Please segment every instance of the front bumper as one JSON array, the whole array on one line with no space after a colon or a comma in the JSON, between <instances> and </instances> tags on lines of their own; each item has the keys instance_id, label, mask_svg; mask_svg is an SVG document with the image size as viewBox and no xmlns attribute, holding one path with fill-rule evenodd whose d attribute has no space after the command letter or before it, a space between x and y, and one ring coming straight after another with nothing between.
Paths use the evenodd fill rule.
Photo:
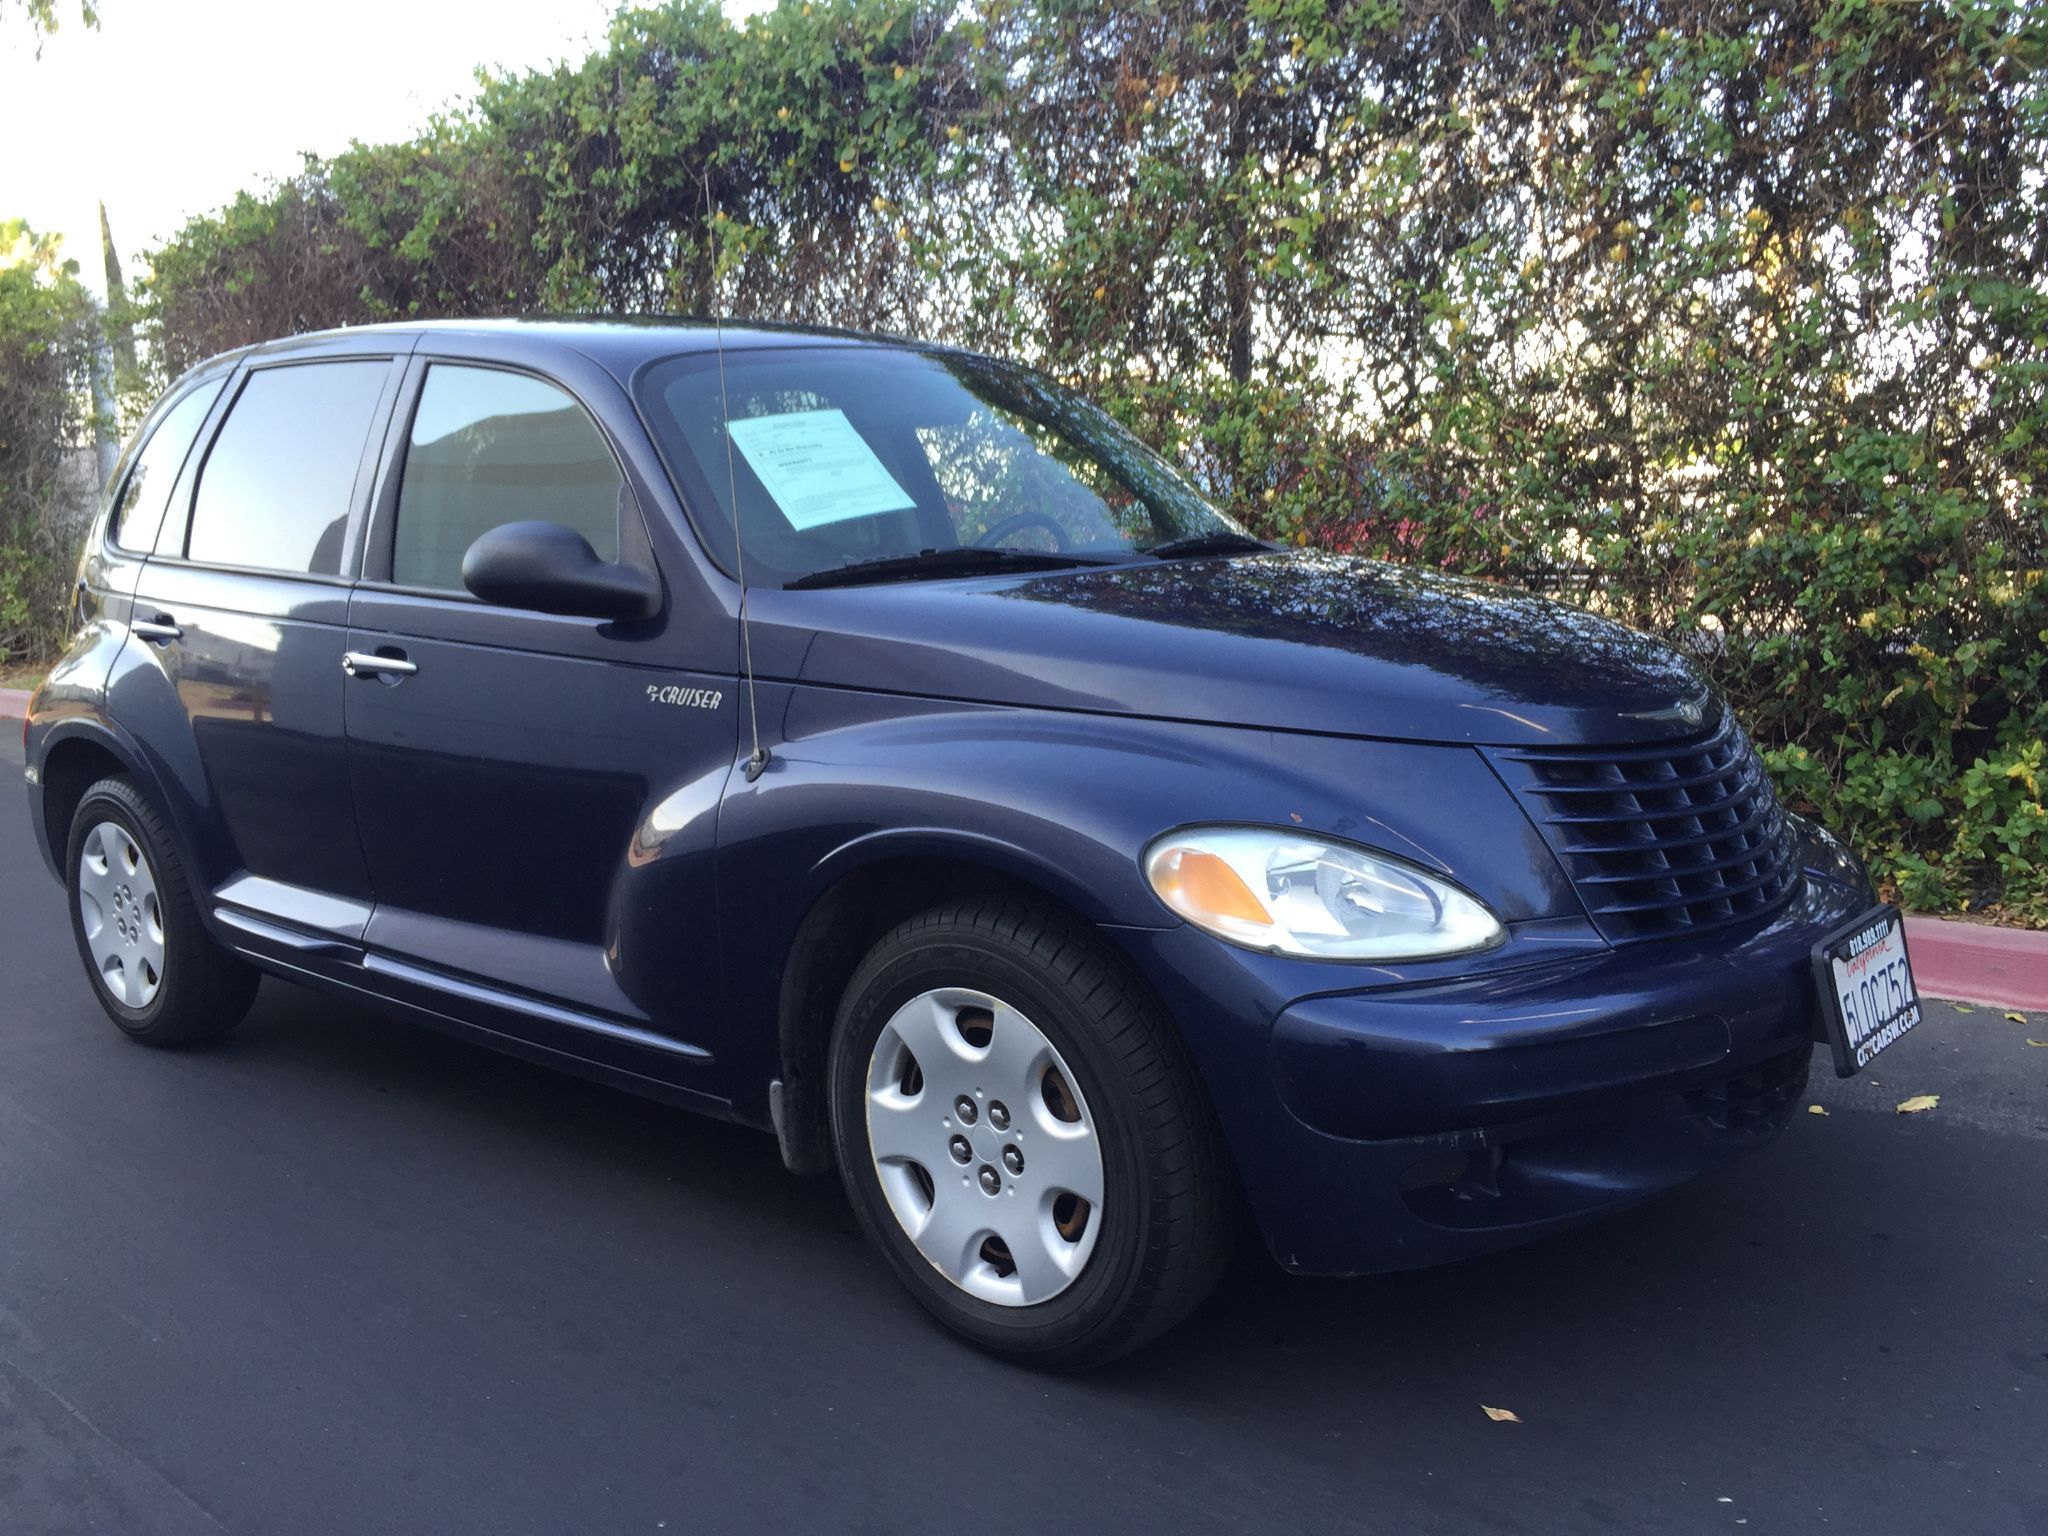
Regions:
<instances>
[{"instance_id":1,"label":"front bumper","mask_svg":"<svg viewBox=\"0 0 2048 1536\"><path fill-rule=\"evenodd\" d=\"M1148 965L1194 1047L1257 1219L1278 1261L1297 1272L1345 1274L1405 1268L1478 1254L1567 1228L1659 1193L1771 1142L1794 1114L1807 1079L1818 1010L1808 959L1812 943L1874 900L1866 884L1807 876L1791 904L1754 928L1592 952L1478 974L1278 1001L1265 1032L1230 1028L1220 1012L1233 996L1250 1003L1275 974L1266 957L1242 957L1244 988L1232 989L1211 950L1227 948L1188 930L1150 935Z\"/></svg>"}]
</instances>

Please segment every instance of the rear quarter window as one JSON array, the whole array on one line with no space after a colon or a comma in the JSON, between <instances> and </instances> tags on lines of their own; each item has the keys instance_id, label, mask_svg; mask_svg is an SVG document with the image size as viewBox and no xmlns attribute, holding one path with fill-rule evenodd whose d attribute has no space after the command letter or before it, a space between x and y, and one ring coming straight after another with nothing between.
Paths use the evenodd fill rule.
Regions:
<instances>
[{"instance_id":1,"label":"rear quarter window","mask_svg":"<svg viewBox=\"0 0 2048 1536\"><path fill-rule=\"evenodd\" d=\"M153 545L171 492L199 430L219 393L223 380L196 387L171 406L151 428L124 483L109 522L108 536L112 543L131 551L147 551Z\"/></svg>"}]
</instances>

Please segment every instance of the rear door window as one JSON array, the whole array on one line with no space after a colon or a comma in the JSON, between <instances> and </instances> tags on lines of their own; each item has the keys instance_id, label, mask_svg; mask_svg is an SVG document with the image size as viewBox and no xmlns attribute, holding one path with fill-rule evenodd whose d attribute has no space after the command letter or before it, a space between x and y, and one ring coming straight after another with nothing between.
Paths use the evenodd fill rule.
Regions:
<instances>
[{"instance_id":1,"label":"rear door window","mask_svg":"<svg viewBox=\"0 0 2048 1536\"><path fill-rule=\"evenodd\" d=\"M487 368L436 363L426 374L411 429L398 500L392 562L392 581L407 586L460 591L463 556L480 535L508 522L535 520L562 524L582 534L603 561L617 560L623 477L607 440L584 409L561 388L530 376Z\"/></svg>"},{"instance_id":2,"label":"rear door window","mask_svg":"<svg viewBox=\"0 0 2048 1536\"><path fill-rule=\"evenodd\" d=\"M186 553L194 561L290 573L337 575L341 572L344 538L360 462L391 365L384 360L296 364L262 369L252 374L232 407L206 459L198 485Z\"/></svg>"},{"instance_id":3,"label":"rear door window","mask_svg":"<svg viewBox=\"0 0 2048 1536\"><path fill-rule=\"evenodd\" d=\"M133 551L147 551L154 542L170 493L192 444L221 388L221 380L193 389L169 409L156 424L135 461L109 523L109 539L118 546Z\"/></svg>"}]
</instances>

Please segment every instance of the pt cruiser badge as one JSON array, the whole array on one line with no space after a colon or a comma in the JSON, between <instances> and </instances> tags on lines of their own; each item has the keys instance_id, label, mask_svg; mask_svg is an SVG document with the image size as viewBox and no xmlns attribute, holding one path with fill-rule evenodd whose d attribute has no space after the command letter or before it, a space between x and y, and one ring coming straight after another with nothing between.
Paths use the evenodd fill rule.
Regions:
<instances>
[{"instance_id":1,"label":"pt cruiser badge","mask_svg":"<svg viewBox=\"0 0 2048 1536\"><path fill-rule=\"evenodd\" d=\"M649 701L681 707L708 709L718 709L724 696L722 691L701 688L657 685L646 685L646 693Z\"/></svg>"}]
</instances>

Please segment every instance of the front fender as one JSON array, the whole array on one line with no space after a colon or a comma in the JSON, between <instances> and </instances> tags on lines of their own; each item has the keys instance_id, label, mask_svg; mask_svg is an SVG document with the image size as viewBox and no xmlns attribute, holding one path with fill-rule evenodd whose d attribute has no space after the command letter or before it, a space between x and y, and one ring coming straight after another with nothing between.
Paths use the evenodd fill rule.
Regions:
<instances>
[{"instance_id":1,"label":"front fender","mask_svg":"<svg viewBox=\"0 0 2048 1536\"><path fill-rule=\"evenodd\" d=\"M734 1048L759 1082L774 1076L779 987L806 916L848 876L883 861L930 860L982 868L1043 893L1093 923L1117 929L1169 930L1181 926L1144 881L1139 856L1156 836L1176 826L1209 821L1258 822L1343 837L1436 870L1479 895L1508 923L1576 917L1581 911L1550 851L1478 754L1472 750L797 687L792 691L768 769L751 785L734 780L720 809L718 881ZM1332 983L1293 962L1277 962L1307 992Z\"/></svg>"},{"instance_id":2,"label":"front fender","mask_svg":"<svg viewBox=\"0 0 2048 1536\"><path fill-rule=\"evenodd\" d=\"M945 824L880 827L834 847L805 873L805 885L819 896L858 871L886 862L915 861L974 865L1041 891L1095 924L1172 927L1180 921L1128 886L1115 862L1096 859L1099 847L1058 838L1058 829L1027 816L990 818L1005 824L986 831ZM1094 884L1047 850L1056 843L1081 858L1083 868L1103 862L1113 865L1096 872L1108 877ZM1034 842L1025 840L1032 833L1042 834Z\"/></svg>"}]
</instances>

